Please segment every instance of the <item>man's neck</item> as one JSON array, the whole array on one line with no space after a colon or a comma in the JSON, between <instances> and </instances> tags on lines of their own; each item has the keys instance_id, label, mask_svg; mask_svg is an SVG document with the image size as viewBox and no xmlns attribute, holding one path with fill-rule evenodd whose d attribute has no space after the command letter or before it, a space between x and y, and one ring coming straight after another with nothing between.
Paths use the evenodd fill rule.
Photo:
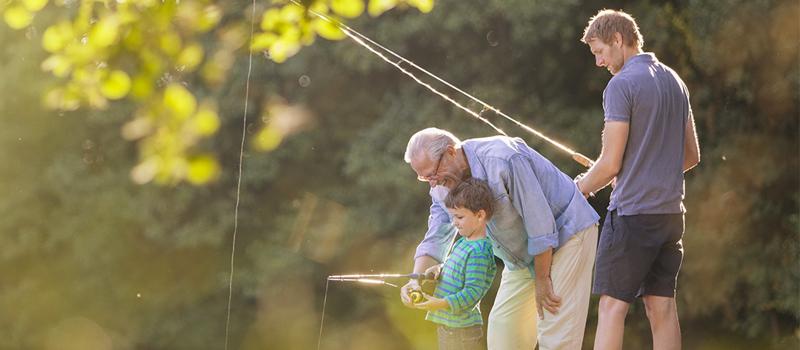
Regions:
<instances>
[{"instance_id":1,"label":"man's neck","mask_svg":"<svg viewBox=\"0 0 800 350\"><path fill-rule=\"evenodd\" d=\"M644 52L641 49L628 46L623 46L623 57L624 61L623 65L627 64L630 59Z\"/></svg>"},{"instance_id":2,"label":"man's neck","mask_svg":"<svg viewBox=\"0 0 800 350\"><path fill-rule=\"evenodd\" d=\"M462 170L462 180L464 180L471 177L471 173L469 164L464 149L460 144L455 147L457 156L456 159L456 163L460 170Z\"/></svg>"}]
</instances>

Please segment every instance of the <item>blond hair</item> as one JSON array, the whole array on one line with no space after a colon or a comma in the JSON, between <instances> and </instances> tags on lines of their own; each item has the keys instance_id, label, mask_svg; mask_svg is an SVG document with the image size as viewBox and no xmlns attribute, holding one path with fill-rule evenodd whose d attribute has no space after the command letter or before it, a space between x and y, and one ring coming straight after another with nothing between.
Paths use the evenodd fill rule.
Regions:
<instances>
[{"instance_id":1,"label":"blond hair","mask_svg":"<svg viewBox=\"0 0 800 350\"><path fill-rule=\"evenodd\" d=\"M615 32L620 34L625 45L631 47L642 48L644 41L634 17L622 11L603 9L590 19L582 37L581 42L587 43L593 39L597 38L606 44L612 44Z\"/></svg>"}]
</instances>

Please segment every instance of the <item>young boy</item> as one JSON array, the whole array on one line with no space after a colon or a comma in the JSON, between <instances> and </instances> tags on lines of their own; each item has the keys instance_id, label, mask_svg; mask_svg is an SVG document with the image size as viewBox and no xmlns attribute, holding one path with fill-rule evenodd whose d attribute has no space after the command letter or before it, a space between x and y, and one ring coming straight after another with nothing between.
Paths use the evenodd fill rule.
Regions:
<instances>
[{"instance_id":1,"label":"young boy","mask_svg":"<svg viewBox=\"0 0 800 350\"><path fill-rule=\"evenodd\" d=\"M414 306L427 311L426 319L437 324L439 350L486 349L486 343L482 327L483 323L479 308L479 302L490 287L495 276L496 268L491 244L486 235L486 225L493 212L493 197L487 183L470 177L450 191L444 201L460 236L443 264L432 267L429 271L433 271L440 279L433 296L425 295L425 300Z\"/></svg>"}]
</instances>

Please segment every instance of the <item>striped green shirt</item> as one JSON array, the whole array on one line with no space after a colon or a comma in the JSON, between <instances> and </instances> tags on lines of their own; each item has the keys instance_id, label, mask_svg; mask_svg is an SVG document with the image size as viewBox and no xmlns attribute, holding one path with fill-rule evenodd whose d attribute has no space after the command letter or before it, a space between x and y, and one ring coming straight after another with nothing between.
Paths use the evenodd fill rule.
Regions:
<instances>
[{"instance_id":1,"label":"striped green shirt","mask_svg":"<svg viewBox=\"0 0 800 350\"><path fill-rule=\"evenodd\" d=\"M491 243L487 238L471 241L462 237L456 242L451 254L442 267L441 278L434 293L434 297L446 299L450 308L427 312L426 320L449 327L460 328L483 324L479 308L479 302L489 289L496 273L496 268Z\"/></svg>"}]
</instances>

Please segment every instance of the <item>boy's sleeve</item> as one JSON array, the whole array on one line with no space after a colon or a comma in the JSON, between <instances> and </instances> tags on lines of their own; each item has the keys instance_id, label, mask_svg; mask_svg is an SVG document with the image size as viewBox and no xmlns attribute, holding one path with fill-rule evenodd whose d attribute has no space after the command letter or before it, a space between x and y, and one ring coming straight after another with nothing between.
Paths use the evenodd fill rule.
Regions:
<instances>
[{"instance_id":1,"label":"boy's sleeve","mask_svg":"<svg viewBox=\"0 0 800 350\"><path fill-rule=\"evenodd\" d=\"M470 252L466 259L465 280L465 284L463 289L444 298L448 303L452 312L461 312L469 310L475 306L487 292L491 285L495 275L496 267L495 268L494 254L489 250L483 250Z\"/></svg>"}]
</instances>

